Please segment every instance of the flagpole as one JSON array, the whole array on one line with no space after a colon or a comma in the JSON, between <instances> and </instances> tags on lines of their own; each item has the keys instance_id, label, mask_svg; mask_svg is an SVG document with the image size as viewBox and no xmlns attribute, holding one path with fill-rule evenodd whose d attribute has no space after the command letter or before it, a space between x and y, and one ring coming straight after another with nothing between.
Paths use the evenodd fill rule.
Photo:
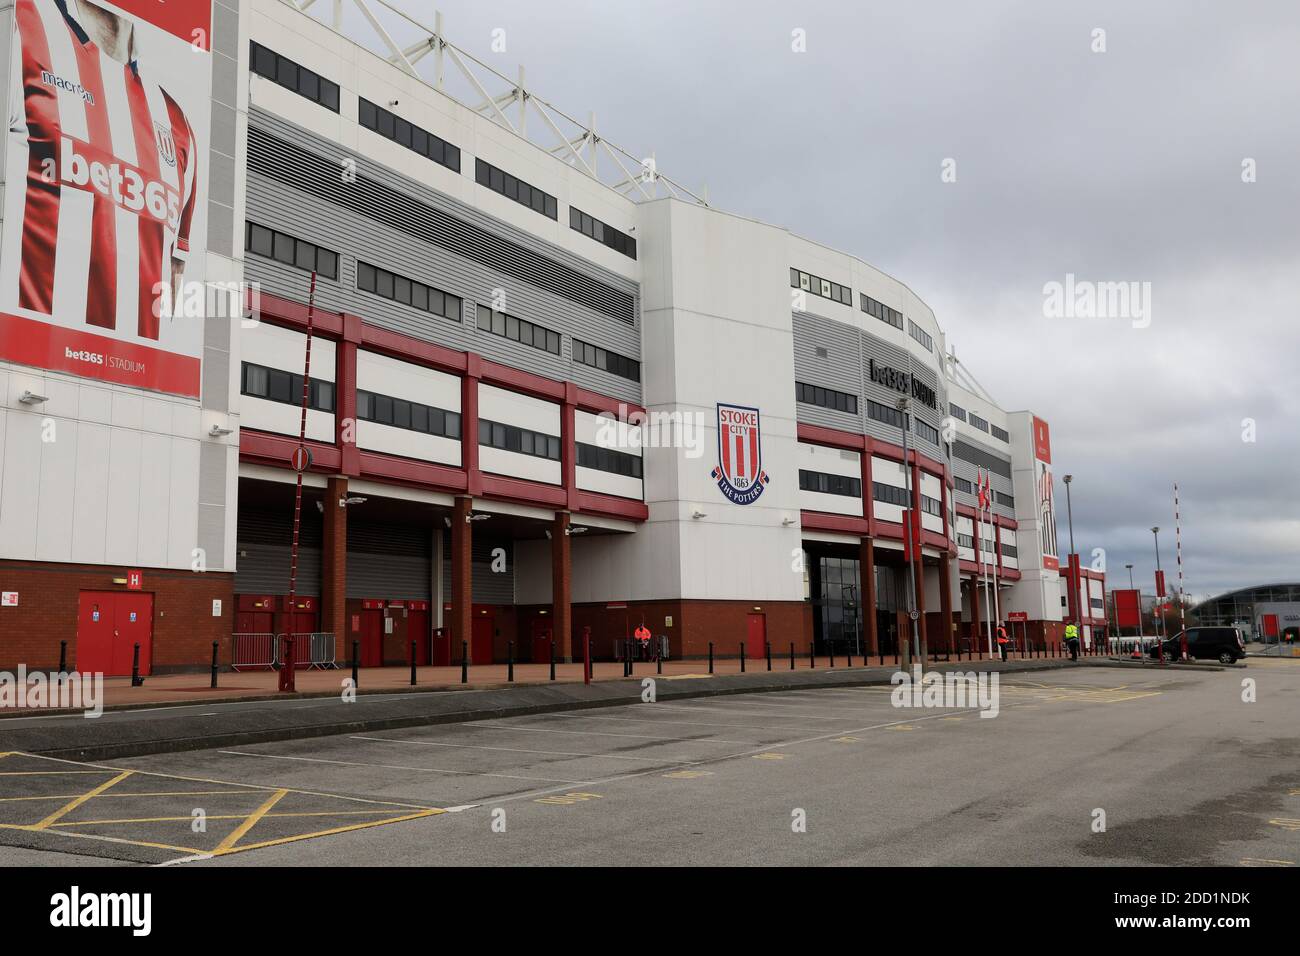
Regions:
<instances>
[{"instance_id":1,"label":"flagpole","mask_svg":"<svg viewBox=\"0 0 1300 956\"><path fill-rule=\"evenodd\" d=\"M1000 611L1000 597L998 569L1000 565L1001 556L997 532L992 511L992 503L991 480L990 482L988 502L990 525L993 530L994 540L994 563L992 568L994 597L993 608L997 626L1001 628L1002 622Z\"/></svg>"},{"instance_id":2,"label":"flagpole","mask_svg":"<svg viewBox=\"0 0 1300 956\"><path fill-rule=\"evenodd\" d=\"M983 524L984 500L985 496L983 478L977 469L977 479L979 483L979 492L977 498L977 511L980 521L980 539L981 573L984 590L984 611L986 618L986 628L988 651L991 660L994 652L993 647L992 614L993 610L989 590L986 552L983 534Z\"/></svg>"}]
</instances>

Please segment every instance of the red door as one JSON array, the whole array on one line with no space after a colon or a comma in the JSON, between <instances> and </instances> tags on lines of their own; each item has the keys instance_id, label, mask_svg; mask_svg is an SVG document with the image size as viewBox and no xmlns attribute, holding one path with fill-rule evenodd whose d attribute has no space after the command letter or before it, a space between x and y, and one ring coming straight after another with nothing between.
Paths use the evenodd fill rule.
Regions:
<instances>
[{"instance_id":1,"label":"red door","mask_svg":"<svg viewBox=\"0 0 1300 956\"><path fill-rule=\"evenodd\" d=\"M549 618L533 618L531 625L531 643L532 655L531 660L535 663L547 663L550 659L550 650L552 635L552 628Z\"/></svg>"},{"instance_id":2,"label":"red door","mask_svg":"<svg viewBox=\"0 0 1300 956\"><path fill-rule=\"evenodd\" d=\"M1276 639L1279 634L1279 622L1278 615L1274 614L1263 614L1261 619L1263 635L1265 638Z\"/></svg>"},{"instance_id":3,"label":"red door","mask_svg":"<svg viewBox=\"0 0 1300 956\"><path fill-rule=\"evenodd\" d=\"M408 607L407 614L407 642L415 641L416 647L416 664L420 666L428 665L430 661L430 645L429 614L427 610L414 607Z\"/></svg>"},{"instance_id":4,"label":"red door","mask_svg":"<svg viewBox=\"0 0 1300 956\"><path fill-rule=\"evenodd\" d=\"M383 647L384 613L381 608L363 608L361 612L360 653L360 666L383 666Z\"/></svg>"},{"instance_id":5,"label":"red door","mask_svg":"<svg viewBox=\"0 0 1300 956\"><path fill-rule=\"evenodd\" d=\"M473 617L471 644L471 664L491 664L494 659L494 619L488 616L481 615Z\"/></svg>"},{"instance_id":6,"label":"red door","mask_svg":"<svg viewBox=\"0 0 1300 956\"><path fill-rule=\"evenodd\" d=\"M765 615L760 613L749 613L748 618L748 625L746 643L746 657L751 660L763 659L766 654L765 641L766 643Z\"/></svg>"},{"instance_id":7,"label":"red door","mask_svg":"<svg viewBox=\"0 0 1300 956\"><path fill-rule=\"evenodd\" d=\"M449 627L435 628L432 638L432 663L436 666L449 666L452 662L451 643Z\"/></svg>"},{"instance_id":8,"label":"red door","mask_svg":"<svg viewBox=\"0 0 1300 956\"><path fill-rule=\"evenodd\" d=\"M102 592L82 591L79 596L76 666L79 671L87 673L101 672L106 676L131 676L135 643L140 645L140 675L145 676L151 674L153 594L138 592Z\"/></svg>"}]
</instances>

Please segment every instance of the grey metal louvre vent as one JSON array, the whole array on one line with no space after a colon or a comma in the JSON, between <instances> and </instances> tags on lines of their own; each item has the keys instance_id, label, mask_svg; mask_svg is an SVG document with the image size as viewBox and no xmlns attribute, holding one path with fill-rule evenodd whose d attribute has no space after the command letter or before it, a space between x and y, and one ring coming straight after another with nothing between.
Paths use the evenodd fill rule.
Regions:
<instances>
[{"instance_id":1,"label":"grey metal louvre vent","mask_svg":"<svg viewBox=\"0 0 1300 956\"><path fill-rule=\"evenodd\" d=\"M352 182L344 182L338 164L258 128L249 125L248 167L277 181L386 225L632 325L636 321L633 297L555 261L434 208L359 173Z\"/></svg>"}]
</instances>

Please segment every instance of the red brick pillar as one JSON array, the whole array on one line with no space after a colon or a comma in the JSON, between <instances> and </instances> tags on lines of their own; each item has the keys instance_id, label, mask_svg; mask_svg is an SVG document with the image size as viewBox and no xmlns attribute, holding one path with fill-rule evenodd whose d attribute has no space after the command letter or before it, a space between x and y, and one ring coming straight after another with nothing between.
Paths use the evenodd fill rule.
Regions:
<instances>
[{"instance_id":1,"label":"red brick pillar","mask_svg":"<svg viewBox=\"0 0 1300 956\"><path fill-rule=\"evenodd\" d=\"M942 633L939 637L946 652L953 650L953 638L954 634L951 565L951 557L945 553L940 559L940 580L939 585L942 628Z\"/></svg>"},{"instance_id":2,"label":"red brick pillar","mask_svg":"<svg viewBox=\"0 0 1300 956\"><path fill-rule=\"evenodd\" d=\"M339 500L348 497L348 480L343 477L332 477L327 480L323 505L323 530L321 584L321 627L323 631L335 634L337 659L350 659L349 635L346 625L347 508L338 506Z\"/></svg>"},{"instance_id":3,"label":"red brick pillar","mask_svg":"<svg viewBox=\"0 0 1300 956\"><path fill-rule=\"evenodd\" d=\"M462 640L468 650L472 648L472 523L467 520L472 510L472 497L457 497L453 506L451 534L451 573L450 616L446 623L451 629L451 654L453 662L460 660ZM472 650L469 650L469 659L473 663Z\"/></svg>"},{"instance_id":4,"label":"red brick pillar","mask_svg":"<svg viewBox=\"0 0 1300 956\"><path fill-rule=\"evenodd\" d=\"M859 559L861 606L864 646L869 654L877 654L878 648L874 562L874 540L867 536L860 541Z\"/></svg>"},{"instance_id":5,"label":"red brick pillar","mask_svg":"<svg viewBox=\"0 0 1300 956\"><path fill-rule=\"evenodd\" d=\"M553 638L555 642L555 653L557 661L569 663L572 659L571 589L572 570L570 545L571 539L567 532L570 526L570 513L558 512L555 516L551 529L552 575L552 598Z\"/></svg>"}]
</instances>

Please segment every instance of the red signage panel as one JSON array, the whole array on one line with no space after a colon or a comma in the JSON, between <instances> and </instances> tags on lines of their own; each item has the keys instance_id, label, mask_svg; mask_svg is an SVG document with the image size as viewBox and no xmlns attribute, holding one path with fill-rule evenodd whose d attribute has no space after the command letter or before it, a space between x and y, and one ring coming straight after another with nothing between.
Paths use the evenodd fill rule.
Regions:
<instances>
[{"instance_id":1,"label":"red signage panel","mask_svg":"<svg viewBox=\"0 0 1300 956\"><path fill-rule=\"evenodd\" d=\"M1117 620L1117 626L1121 628L1136 628L1140 626L1141 617L1140 604L1140 592L1135 589L1129 589L1112 591L1115 604Z\"/></svg>"},{"instance_id":2,"label":"red signage panel","mask_svg":"<svg viewBox=\"0 0 1300 956\"><path fill-rule=\"evenodd\" d=\"M127 571L127 588L130 590L140 590L142 587L142 571L138 569L133 569Z\"/></svg>"}]
</instances>

